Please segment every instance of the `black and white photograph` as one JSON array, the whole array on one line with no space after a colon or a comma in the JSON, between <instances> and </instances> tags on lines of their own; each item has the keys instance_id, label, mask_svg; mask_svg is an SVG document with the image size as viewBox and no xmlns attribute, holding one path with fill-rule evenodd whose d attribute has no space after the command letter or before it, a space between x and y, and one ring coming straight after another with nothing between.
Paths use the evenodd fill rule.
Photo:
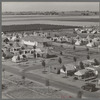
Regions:
<instances>
[{"instance_id":1,"label":"black and white photograph","mask_svg":"<svg viewBox=\"0 0 100 100\"><path fill-rule=\"evenodd\" d=\"M2 82L1 86L2 90L2 99L43 99L78 99L76 98L83 99L100 99L100 11L100 2L2 2L2 17L1 22L2 20L1 28L2 26L1 36L2 50L1 54L2 58Z\"/></svg>"}]
</instances>

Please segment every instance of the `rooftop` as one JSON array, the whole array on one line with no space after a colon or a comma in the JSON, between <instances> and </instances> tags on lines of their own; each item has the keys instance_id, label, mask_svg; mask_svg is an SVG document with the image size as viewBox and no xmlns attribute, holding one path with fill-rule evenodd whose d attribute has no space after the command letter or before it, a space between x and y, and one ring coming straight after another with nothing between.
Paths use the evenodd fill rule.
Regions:
<instances>
[{"instance_id":1,"label":"rooftop","mask_svg":"<svg viewBox=\"0 0 100 100\"><path fill-rule=\"evenodd\" d=\"M21 39L24 39L22 40L33 42L35 41L43 43L41 42L50 42L50 40L48 39L37 36L27 36Z\"/></svg>"}]
</instances>

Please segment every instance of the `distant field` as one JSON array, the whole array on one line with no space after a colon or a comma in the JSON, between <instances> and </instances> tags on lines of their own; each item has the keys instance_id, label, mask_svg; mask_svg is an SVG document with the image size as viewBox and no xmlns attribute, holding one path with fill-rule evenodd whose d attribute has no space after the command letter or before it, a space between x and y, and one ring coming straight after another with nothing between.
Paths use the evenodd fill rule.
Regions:
<instances>
[{"instance_id":1,"label":"distant field","mask_svg":"<svg viewBox=\"0 0 100 100\"><path fill-rule=\"evenodd\" d=\"M90 18L92 19L86 18L80 18L82 19L74 18L50 18L52 19L47 18L49 19L42 19L45 20L49 21L47 20L51 21L49 20L54 21L75 21L84 22L82 21L87 22L99 22L99 18ZM35 18L37 19L33 18L35 19L31 18L30 19L28 18L29 19L24 18L20 19L14 19L16 18L12 19L8 19L2 21L4 22L13 21L29 21L40 20L41 22L41 19Z\"/></svg>"},{"instance_id":2,"label":"distant field","mask_svg":"<svg viewBox=\"0 0 100 100\"><path fill-rule=\"evenodd\" d=\"M18 25L25 24L47 24L60 25L64 25L77 26L81 26L88 25L86 26L91 25L99 25L99 16L35 16L29 15L31 16L25 15L3 15L2 18L2 25L16 25L20 24Z\"/></svg>"}]
</instances>

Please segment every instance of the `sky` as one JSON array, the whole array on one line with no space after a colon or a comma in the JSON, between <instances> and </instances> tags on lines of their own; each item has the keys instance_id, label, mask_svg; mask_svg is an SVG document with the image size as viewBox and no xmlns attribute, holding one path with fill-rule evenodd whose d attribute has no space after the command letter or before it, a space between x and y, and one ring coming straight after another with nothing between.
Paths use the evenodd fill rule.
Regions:
<instances>
[{"instance_id":1,"label":"sky","mask_svg":"<svg viewBox=\"0 0 100 100\"><path fill-rule=\"evenodd\" d=\"M99 11L99 2L2 2L2 12L9 11L13 12L28 11L76 11L74 10L83 11L88 11L86 10L93 11Z\"/></svg>"}]
</instances>

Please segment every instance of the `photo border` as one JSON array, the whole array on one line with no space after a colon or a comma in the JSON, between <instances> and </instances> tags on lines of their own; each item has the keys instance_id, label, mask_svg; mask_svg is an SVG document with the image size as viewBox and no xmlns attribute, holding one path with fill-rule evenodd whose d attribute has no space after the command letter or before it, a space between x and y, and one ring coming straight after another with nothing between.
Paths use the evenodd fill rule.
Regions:
<instances>
[{"instance_id":1,"label":"photo border","mask_svg":"<svg viewBox=\"0 0 100 100\"><path fill-rule=\"evenodd\" d=\"M80 1L80 0L2 0L2 1L0 1L0 33L2 29L2 2L99 2L99 12L100 12L100 0L82 0ZM1 74L0 76L0 84L2 84L2 58L0 59L1 61L0 61L0 71L1 71L0 75ZM51 99L14 99L14 100L51 100ZM1 90L1 85L0 85L0 92L1 94L0 94L0 100L5 100L5 99L2 99L2 90ZM0 38L1 38L0 40L0 45L2 49L2 44L1 43L2 43L2 39L0 34ZM85 99L85 100L100 100L100 99L97 99L95 98L95 99ZM52 99L52 100L66 100L66 99ZM68 100L81 100L77 98L77 99L68 99ZM100 28L100 20L99 20L99 28ZM2 55L1 55L1 51L0 51L0 58ZM6 99L6 100L11 100L11 99ZM99 14L99 18L100 18L100 14ZM12 99L13 100L13 99Z\"/></svg>"}]
</instances>

